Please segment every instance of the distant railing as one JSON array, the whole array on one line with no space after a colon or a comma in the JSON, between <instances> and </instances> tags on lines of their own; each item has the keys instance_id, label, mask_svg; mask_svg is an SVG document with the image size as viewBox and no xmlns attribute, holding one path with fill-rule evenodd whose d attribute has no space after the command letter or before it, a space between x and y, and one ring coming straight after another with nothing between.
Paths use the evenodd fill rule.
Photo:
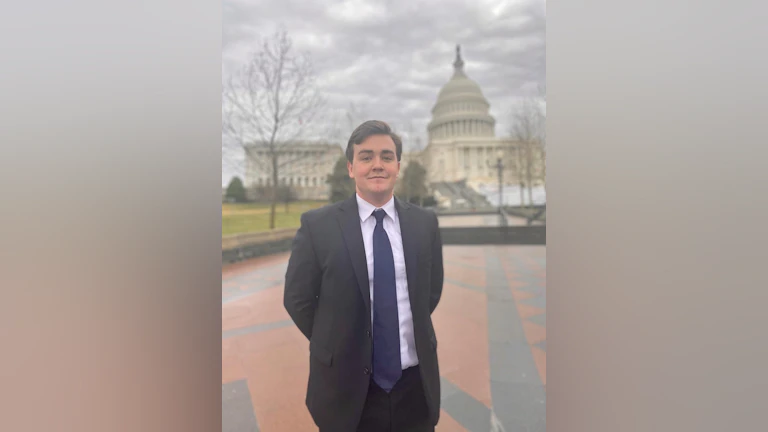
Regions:
<instances>
[{"instance_id":1,"label":"distant railing","mask_svg":"<svg viewBox=\"0 0 768 432\"><path fill-rule=\"evenodd\" d=\"M546 226L541 225L537 226L511 226L489 227L448 227L440 228L442 240L444 245L476 245L499 244L530 245L546 245Z\"/></svg>"},{"instance_id":2,"label":"distant railing","mask_svg":"<svg viewBox=\"0 0 768 432\"><path fill-rule=\"evenodd\" d=\"M298 228L283 228L268 231L231 235L222 237L222 256L223 262L235 262L250 258L289 251L290 246L297 232Z\"/></svg>"},{"instance_id":3,"label":"distant railing","mask_svg":"<svg viewBox=\"0 0 768 432\"><path fill-rule=\"evenodd\" d=\"M292 239L295 235L297 231L297 228L284 228L266 231L222 236L222 250L232 249L257 243L262 243L285 240L287 238Z\"/></svg>"},{"instance_id":4,"label":"distant railing","mask_svg":"<svg viewBox=\"0 0 768 432\"><path fill-rule=\"evenodd\" d=\"M504 209L503 207L499 207L499 218L500 222L499 222L501 227L504 227L508 226L508 215Z\"/></svg>"},{"instance_id":5,"label":"distant railing","mask_svg":"<svg viewBox=\"0 0 768 432\"><path fill-rule=\"evenodd\" d=\"M444 245L516 244L523 245L546 245L546 226L511 226L506 223L506 215L500 214L503 219L501 226L491 227L480 226L474 227L440 227L441 235ZM297 230L296 228L284 228L270 231L227 236L222 238L222 258L224 263L230 263L266 255L281 253L289 251Z\"/></svg>"}]
</instances>

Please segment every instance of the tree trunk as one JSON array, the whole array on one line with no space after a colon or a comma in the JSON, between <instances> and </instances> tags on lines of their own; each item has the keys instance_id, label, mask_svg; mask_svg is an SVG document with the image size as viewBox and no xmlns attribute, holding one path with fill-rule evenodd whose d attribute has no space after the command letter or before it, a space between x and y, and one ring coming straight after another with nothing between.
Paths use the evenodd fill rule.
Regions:
<instances>
[{"instance_id":1,"label":"tree trunk","mask_svg":"<svg viewBox=\"0 0 768 432\"><path fill-rule=\"evenodd\" d=\"M275 229L275 218L277 199L278 178L277 165L277 156L273 151L272 158L272 168L273 186L271 189L271 196L270 219L270 229Z\"/></svg>"},{"instance_id":2,"label":"tree trunk","mask_svg":"<svg viewBox=\"0 0 768 432\"><path fill-rule=\"evenodd\" d=\"M521 153L522 149L519 145L516 152L518 164L518 168L517 172L520 194L520 206L521 208L525 206L524 193L523 167Z\"/></svg>"},{"instance_id":3,"label":"tree trunk","mask_svg":"<svg viewBox=\"0 0 768 432\"><path fill-rule=\"evenodd\" d=\"M544 190L545 200L546 203L546 151L542 149L540 153L541 155L541 163L542 181L542 185Z\"/></svg>"},{"instance_id":4,"label":"tree trunk","mask_svg":"<svg viewBox=\"0 0 768 432\"><path fill-rule=\"evenodd\" d=\"M534 161L533 158L532 145L529 141L526 145L527 149L526 153L527 161L527 169L526 169L529 205L533 207L532 191L533 185L533 165Z\"/></svg>"},{"instance_id":5,"label":"tree trunk","mask_svg":"<svg viewBox=\"0 0 768 432\"><path fill-rule=\"evenodd\" d=\"M532 187L530 183L528 185L529 204L532 206L534 205L532 197Z\"/></svg>"}]
</instances>

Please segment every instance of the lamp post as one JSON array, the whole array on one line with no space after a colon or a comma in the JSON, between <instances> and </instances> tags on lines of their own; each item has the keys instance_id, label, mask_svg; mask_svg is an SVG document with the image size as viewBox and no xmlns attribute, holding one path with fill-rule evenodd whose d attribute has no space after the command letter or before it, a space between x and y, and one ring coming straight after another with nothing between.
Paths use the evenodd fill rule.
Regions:
<instances>
[{"instance_id":1,"label":"lamp post","mask_svg":"<svg viewBox=\"0 0 768 432\"><path fill-rule=\"evenodd\" d=\"M490 167L494 167L497 169L498 181L498 205L500 214L502 213L501 211L503 203L502 203L503 175L503 171L504 167L502 162L503 156L503 151L499 150L497 153L497 160L495 165L492 165L486 161L487 165Z\"/></svg>"}]
</instances>

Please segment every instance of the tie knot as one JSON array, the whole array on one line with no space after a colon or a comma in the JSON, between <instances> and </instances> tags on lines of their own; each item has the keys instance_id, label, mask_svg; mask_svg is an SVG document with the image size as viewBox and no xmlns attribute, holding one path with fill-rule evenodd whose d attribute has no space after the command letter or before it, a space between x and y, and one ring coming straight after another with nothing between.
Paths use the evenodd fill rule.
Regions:
<instances>
[{"instance_id":1,"label":"tie knot","mask_svg":"<svg viewBox=\"0 0 768 432\"><path fill-rule=\"evenodd\" d=\"M376 218L377 224L382 224L383 219L386 215L386 211L382 209L377 209L373 211L373 216Z\"/></svg>"}]
</instances>

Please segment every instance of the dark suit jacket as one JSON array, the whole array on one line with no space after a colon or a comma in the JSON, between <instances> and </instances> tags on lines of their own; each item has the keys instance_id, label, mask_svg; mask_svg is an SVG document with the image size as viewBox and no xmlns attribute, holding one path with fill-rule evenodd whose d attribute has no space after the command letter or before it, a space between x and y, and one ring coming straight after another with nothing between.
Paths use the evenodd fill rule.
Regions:
<instances>
[{"instance_id":1,"label":"dark suit jacket","mask_svg":"<svg viewBox=\"0 0 768 432\"><path fill-rule=\"evenodd\" d=\"M301 218L301 226L295 237L285 279L284 306L299 329L309 340L310 368L306 404L316 424L323 430L342 432L356 430L365 401L371 376L372 359L371 310L369 279L356 197L304 213ZM436 214L394 198L401 230L414 332L415 343L424 390L431 420L436 426L440 410L440 383L437 353L437 341L431 318L441 296L444 276L441 239Z\"/></svg>"}]
</instances>

